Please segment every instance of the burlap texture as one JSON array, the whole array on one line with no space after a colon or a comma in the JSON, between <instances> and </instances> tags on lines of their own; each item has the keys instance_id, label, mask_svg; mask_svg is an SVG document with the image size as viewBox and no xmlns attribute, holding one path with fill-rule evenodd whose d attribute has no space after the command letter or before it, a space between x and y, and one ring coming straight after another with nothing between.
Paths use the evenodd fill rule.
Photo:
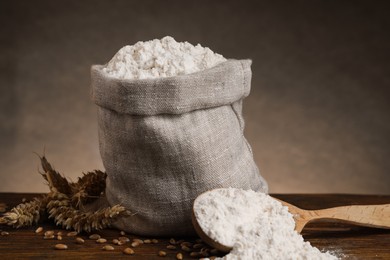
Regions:
<instances>
[{"instance_id":1,"label":"burlap texture","mask_svg":"<svg viewBox=\"0 0 390 260\"><path fill-rule=\"evenodd\" d=\"M212 68L196 73L166 78L135 80L122 80L111 77L102 71L102 66L94 65L91 70L92 82L92 97L98 108L99 139L101 156L108 175L107 180L106 196L109 204L122 204L133 214L114 223L117 228L136 234L152 236L190 235L194 232L191 223L191 210L193 201L200 193L214 188L231 187L267 192L267 184L260 175L253 158L251 149L243 134L244 122L242 115L242 100L250 93L251 79L251 60L229 60Z\"/></svg>"}]
</instances>

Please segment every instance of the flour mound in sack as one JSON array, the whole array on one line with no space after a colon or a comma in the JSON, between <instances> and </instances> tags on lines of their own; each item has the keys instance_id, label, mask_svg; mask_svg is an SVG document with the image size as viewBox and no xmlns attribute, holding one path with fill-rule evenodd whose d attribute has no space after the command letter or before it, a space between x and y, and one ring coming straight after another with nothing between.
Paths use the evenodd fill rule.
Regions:
<instances>
[{"instance_id":1,"label":"flour mound in sack","mask_svg":"<svg viewBox=\"0 0 390 260\"><path fill-rule=\"evenodd\" d=\"M199 43L195 46L187 42L178 42L169 35L161 39L156 39L144 42L140 41L133 45L127 45L120 49L106 66L103 70L111 76L123 79L141 79L165 77L169 77L179 75L188 74L200 71L210 68L226 60L222 55L215 53L207 47L202 47Z\"/></svg>"}]
</instances>

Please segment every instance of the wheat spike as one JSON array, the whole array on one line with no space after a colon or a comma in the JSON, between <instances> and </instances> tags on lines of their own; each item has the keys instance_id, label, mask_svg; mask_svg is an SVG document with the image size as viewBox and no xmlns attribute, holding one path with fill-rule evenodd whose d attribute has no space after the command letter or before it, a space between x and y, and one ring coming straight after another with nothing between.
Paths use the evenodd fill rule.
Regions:
<instances>
[{"instance_id":1,"label":"wheat spike","mask_svg":"<svg viewBox=\"0 0 390 260\"><path fill-rule=\"evenodd\" d=\"M106 173L98 170L92 171L94 172L83 173L83 176L78 178L78 182L71 185L73 188L72 203L76 208L80 208L85 204L89 203L98 198L104 193L106 185Z\"/></svg>"},{"instance_id":2,"label":"wheat spike","mask_svg":"<svg viewBox=\"0 0 390 260\"><path fill-rule=\"evenodd\" d=\"M42 214L44 214L45 209L47 201L47 196L44 196L40 198L35 198L31 201L24 203L20 204L13 208L8 212L4 213L4 214L0 219L0 224L4 224L18 228L20 227L27 226L38 223L39 220Z\"/></svg>"},{"instance_id":3,"label":"wheat spike","mask_svg":"<svg viewBox=\"0 0 390 260\"><path fill-rule=\"evenodd\" d=\"M44 173L40 173L47 182L50 189L51 190L55 188L55 189L61 193L65 194L70 195L72 191L72 189L71 185L66 178L62 176L59 172L55 171L51 164L48 162L45 156L40 157L39 155L41 162L42 169L44 170Z\"/></svg>"},{"instance_id":4,"label":"wheat spike","mask_svg":"<svg viewBox=\"0 0 390 260\"><path fill-rule=\"evenodd\" d=\"M119 215L123 215L127 213L124 207L117 205L97 210L98 211L88 211L84 212L80 210L76 209L71 206L71 202L67 195L57 192L52 192L50 195L51 199L47 206L47 210L49 214L49 218L54 219L55 223L60 226L66 229L73 229L78 232L84 231L89 232L93 230L98 230L106 228L110 226L113 220L115 220Z\"/></svg>"}]
</instances>

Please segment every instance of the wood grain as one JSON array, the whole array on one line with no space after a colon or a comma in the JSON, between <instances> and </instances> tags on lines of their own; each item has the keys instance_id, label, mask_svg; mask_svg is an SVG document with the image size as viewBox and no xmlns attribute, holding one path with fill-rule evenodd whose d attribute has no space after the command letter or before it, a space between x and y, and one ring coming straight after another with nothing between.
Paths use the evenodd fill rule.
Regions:
<instances>
[{"instance_id":1,"label":"wood grain","mask_svg":"<svg viewBox=\"0 0 390 260\"><path fill-rule=\"evenodd\" d=\"M74 242L75 238L64 235L62 241L54 240L44 240L43 235L34 233L37 226L16 230L9 227L0 226L2 230L11 233L7 236L0 236L0 259L127 259L161 259L157 254L161 249L168 253L165 259L175 259L176 251L166 249L170 238L156 238L160 241L156 244L144 244L134 249L135 255L123 255L122 250L130 244L115 247L115 251L101 251L102 245L88 239L86 234L80 234L85 240L85 244L80 245ZM348 259L390 259L390 230L360 227L341 223L325 222L314 222L307 225L302 233L305 239L321 250L331 250ZM382 204L390 203L390 195L366 195L322 194L274 194L273 196L305 209L317 209L347 205ZM21 202L23 197L29 200L39 194L22 194L0 193L0 202L5 202L10 208ZM111 229L97 232L109 241L120 236L118 230ZM61 230L49 221L39 224L46 230ZM56 243L63 243L68 245L69 249L62 251L53 249ZM182 239L194 242L197 237L177 238L177 240ZM185 260L191 258L188 253L182 251ZM146 239L138 236L127 235L130 239L137 238Z\"/></svg>"}]
</instances>

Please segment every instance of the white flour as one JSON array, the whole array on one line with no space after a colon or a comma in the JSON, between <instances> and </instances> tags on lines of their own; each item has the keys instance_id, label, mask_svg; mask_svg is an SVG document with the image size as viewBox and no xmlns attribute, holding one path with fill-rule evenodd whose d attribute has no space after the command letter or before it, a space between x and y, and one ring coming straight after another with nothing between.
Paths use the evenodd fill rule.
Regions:
<instances>
[{"instance_id":1,"label":"white flour","mask_svg":"<svg viewBox=\"0 0 390 260\"><path fill-rule=\"evenodd\" d=\"M321 260L330 259L339 259L328 252L323 253L303 240L303 237L294 230L295 223L292 215L288 212L288 208L284 206L279 202L268 195L251 191L247 191L231 188L226 189L217 189L199 196L194 203L194 212L199 224L202 229L209 237L223 245L234 248L229 254L223 257L223 259L240 259L244 260L251 259L289 259L293 260L302 259L317 259Z\"/></svg>"},{"instance_id":2,"label":"white flour","mask_svg":"<svg viewBox=\"0 0 390 260\"><path fill-rule=\"evenodd\" d=\"M193 73L199 71L212 67L226 60L223 56L215 53L208 48L204 48L199 44L195 46L187 42L177 42L171 37L167 36L159 40L157 39L144 42L138 42L134 45L121 48L106 66L103 71L114 77L124 79L142 79L174 76Z\"/></svg>"}]
</instances>

